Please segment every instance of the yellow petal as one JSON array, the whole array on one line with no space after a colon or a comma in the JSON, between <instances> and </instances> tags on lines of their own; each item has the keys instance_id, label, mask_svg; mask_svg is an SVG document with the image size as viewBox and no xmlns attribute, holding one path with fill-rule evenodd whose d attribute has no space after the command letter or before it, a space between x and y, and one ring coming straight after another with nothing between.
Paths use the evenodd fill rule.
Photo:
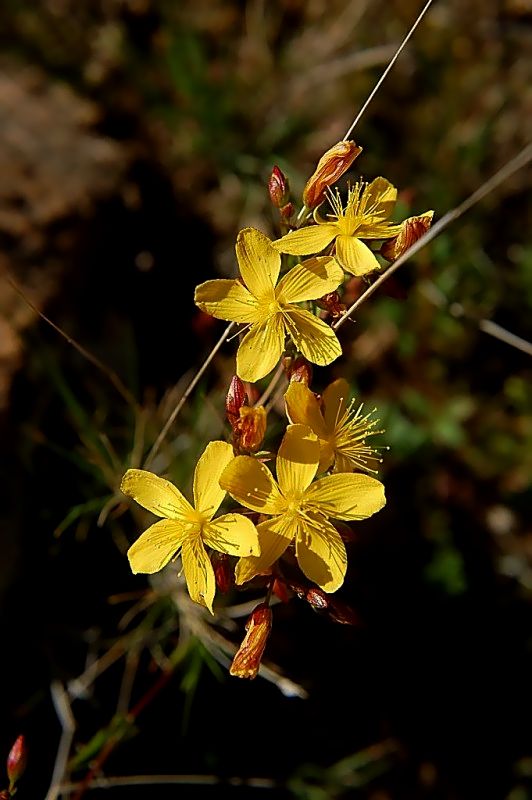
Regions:
<instances>
[{"instance_id":1,"label":"yellow petal","mask_svg":"<svg viewBox=\"0 0 532 800\"><path fill-rule=\"evenodd\" d=\"M305 260L290 270L282 279L278 285L276 295L279 303L284 304L296 303L319 298L335 290L343 281L344 275L342 269L334 258L325 256Z\"/></svg>"},{"instance_id":2,"label":"yellow petal","mask_svg":"<svg viewBox=\"0 0 532 800\"><path fill-rule=\"evenodd\" d=\"M327 431L317 398L313 392L303 383L292 381L289 385L285 398L287 414L291 423L308 425L319 438L326 438Z\"/></svg>"},{"instance_id":3,"label":"yellow petal","mask_svg":"<svg viewBox=\"0 0 532 800\"><path fill-rule=\"evenodd\" d=\"M256 382L269 373L277 364L284 350L285 334L285 328L282 316L278 314L274 314L263 321L253 326L243 339L237 351L236 368L237 374L243 381Z\"/></svg>"},{"instance_id":4,"label":"yellow petal","mask_svg":"<svg viewBox=\"0 0 532 800\"><path fill-rule=\"evenodd\" d=\"M251 323L256 321L259 317L257 300L240 281L221 279L207 281L197 286L195 292L195 303L203 311L219 319L243 323Z\"/></svg>"},{"instance_id":5,"label":"yellow petal","mask_svg":"<svg viewBox=\"0 0 532 800\"><path fill-rule=\"evenodd\" d=\"M319 253L332 242L339 231L336 223L322 223L317 225L311 225L291 232L287 234L280 239L273 242L273 246L280 252L295 255L311 255L315 253Z\"/></svg>"},{"instance_id":6,"label":"yellow petal","mask_svg":"<svg viewBox=\"0 0 532 800\"><path fill-rule=\"evenodd\" d=\"M273 299L274 288L277 282L280 270L281 262L279 254L272 246L272 242L261 232L252 228L247 228L239 232L236 245L236 253L241 275L248 289L258 300Z\"/></svg>"},{"instance_id":7,"label":"yellow petal","mask_svg":"<svg viewBox=\"0 0 532 800\"><path fill-rule=\"evenodd\" d=\"M322 399L324 410L324 417L327 429L329 433L333 433L337 424L346 411L349 392L349 385L345 379L341 378L330 383L323 392Z\"/></svg>"},{"instance_id":8,"label":"yellow petal","mask_svg":"<svg viewBox=\"0 0 532 800\"><path fill-rule=\"evenodd\" d=\"M181 556L184 574L190 596L193 601L206 606L212 614L213 612L212 606L216 589L215 576L210 558L205 549L199 532L197 536L188 536L183 543Z\"/></svg>"},{"instance_id":9,"label":"yellow petal","mask_svg":"<svg viewBox=\"0 0 532 800\"><path fill-rule=\"evenodd\" d=\"M224 469L234 456L233 448L229 443L221 441L215 441L208 444L197 463L194 475L193 491L196 511L208 519L213 517L225 497L225 491L219 486L219 479Z\"/></svg>"},{"instance_id":10,"label":"yellow petal","mask_svg":"<svg viewBox=\"0 0 532 800\"><path fill-rule=\"evenodd\" d=\"M307 425L293 424L288 425L277 455L276 464L277 479L283 495L288 499L302 492L309 486L316 474L319 460L320 449L318 438Z\"/></svg>"},{"instance_id":11,"label":"yellow petal","mask_svg":"<svg viewBox=\"0 0 532 800\"><path fill-rule=\"evenodd\" d=\"M214 520L203 526L202 536L206 545L220 552L241 557L260 554L257 531L251 520L239 513L229 513Z\"/></svg>"},{"instance_id":12,"label":"yellow petal","mask_svg":"<svg viewBox=\"0 0 532 800\"><path fill-rule=\"evenodd\" d=\"M170 482L146 470L130 469L125 473L121 483L121 490L125 495L134 499L137 503L158 516L169 519L184 520L196 519L194 510L178 489Z\"/></svg>"},{"instance_id":13,"label":"yellow petal","mask_svg":"<svg viewBox=\"0 0 532 800\"><path fill-rule=\"evenodd\" d=\"M306 491L304 500L328 517L346 521L363 519L369 517L381 509L385 504L384 486L377 480L369 476L356 473L352 474L342 473L324 477L313 483Z\"/></svg>"},{"instance_id":14,"label":"yellow petal","mask_svg":"<svg viewBox=\"0 0 532 800\"><path fill-rule=\"evenodd\" d=\"M150 526L129 549L127 554L133 574L139 573L152 574L160 570L175 556L182 545L189 527L173 520L164 519Z\"/></svg>"},{"instance_id":15,"label":"yellow petal","mask_svg":"<svg viewBox=\"0 0 532 800\"><path fill-rule=\"evenodd\" d=\"M296 554L299 565L306 577L319 586L326 592L334 592L343 584L347 566L347 557L344 543L335 528L326 520L316 517L310 522L304 521L300 522L301 530L296 541Z\"/></svg>"},{"instance_id":16,"label":"yellow petal","mask_svg":"<svg viewBox=\"0 0 532 800\"><path fill-rule=\"evenodd\" d=\"M375 221L387 219L392 214L397 198L397 189L386 179L382 177L377 177L368 185L363 194L360 211L360 213L373 217Z\"/></svg>"},{"instance_id":17,"label":"yellow petal","mask_svg":"<svg viewBox=\"0 0 532 800\"><path fill-rule=\"evenodd\" d=\"M220 481L220 486L242 505L255 511L267 514L278 515L285 511L286 503L271 473L266 466L255 458L250 456L238 456L231 461L222 474Z\"/></svg>"},{"instance_id":18,"label":"yellow petal","mask_svg":"<svg viewBox=\"0 0 532 800\"><path fill-rule=\"evenodd\" d=\"M380 269L379 262L368 246L355 237L342 235L336 238L336 255L339 262L344 270L356 276L361 276Z\"/></svg>"},{"instance_id":19,"label":"yellow petal","mask_svg":"<svg viewBox=\"0 0 532 800\"><path fill-rule=\"evenodd\" d=\"M257 530L260 549L260 556L243 558L238 561L235 571L235 580L239 586L259 574L266 573L276 560L281 557L291 542L296 531L295 527L291 519L281 516L261 523L257 526Z\"/></svg>"},{"instance_id":20,"label":"yellow petal","mask_svg":"<svg viewBox=\"0 0 532 800\"><path fill-rule=\"evenodd\" d=\"M299 351L312 363L322 366L329 364L342 354L342 349L339 340L331 327L306 310L293 308L287 315L286 324L290 336Z\"/></svg>"}]
</instances>

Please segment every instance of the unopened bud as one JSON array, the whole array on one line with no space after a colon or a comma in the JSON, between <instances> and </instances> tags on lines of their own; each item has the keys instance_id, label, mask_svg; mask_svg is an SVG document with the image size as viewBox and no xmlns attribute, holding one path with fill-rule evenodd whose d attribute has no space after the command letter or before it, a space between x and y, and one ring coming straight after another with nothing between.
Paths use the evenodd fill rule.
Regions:
<instances>
[{"instance_id":1,"label":"unopened bud","mask_svg":"<svg viewBox=\"0 0 532 800\"><path fill-rule=\"evenodd\" d=\"M252 679L257 676L264 651L272 626L272 611L268 605L262 603L256 607L250 616L246 624L246 635L232 662L230 669L230 674L237 677Z\"/></svg>"},{"instance_id":2,"label":"unopened bud","mask_svg":"<svg viewBox=\"0 0 532 800\"><path fill-rule=\"evenodd\" d=\"M389 261L395 261L404 253L419 239L423 236L430 227L434 212L429 211L422 215L411 217L405 220L402 224L399 234L395 237L385 242L381 247L380 254Z\"/></svg>"},{"instance_id":3,"label":"unopened bud","mask_svg":"<svg viewBox=\"0 0 532 800\"><path fill-rule=\"evenodd\" d=\"M334 291L325 295L316 301L319 307L327 311L335 319L341 316L346 311L346 306L340 301L340 297L337 291Z\"/></svg>"},{"instance_id":4,"label":"unopened bud","mask_svg":"<svg viewBox=\"0 0 532 800\"><path fill-rule=\"evenodd\" d=\"M324 154L319 161L315 171L306 184L303 194L303 201L306 207L311 210L320 205L324 200L327 188L336 182L350 167L355 159L363 149L353 142L344 140L337 143Z\"/></svg>"},{"instance_id":5,"label":"unopened bud","mask_svg":"<svg viewBox=\"0 0 532 800\"><path fill-rule=\"evenodd\" d=\"M233 430L240 424L240 410L242 406L248 404L248 400L244 384L240 378L235 375L232 379L226 397L225 405L227 418Z\"/></svg>"},{"instance_id":6,"label":"unopened bud","mask_svg":"<svg viewBox=\"0 0 532 800\"><path fill-rule=\"evenodd\" d=\"M27 762L27 751L24 736L20 735L16 740L11 749L7 759L7 765L6 765L9 782L9 790L11 791L25 770Z\"/></svg>"},{"instance_id":7,"label":"unopened bud","mask_svg":"<svg viewBox=\"0 0 532 800\"><path fill-rule=\"evenodd\" d=\"M303 383L307 386L311 385L313 374L313 369L311 364L302 356L298 356L297 358L286 358L284 362L284 368L290 382L299 382Z\"/></svg>"},{"instance_id":8,"label":"unopened bud","mask_svg":"<svg viewBox=\"0 0 532 800\"><path fill-rule=\"evenodd\" d=\"M268 190L271 202L276 208L281 209L288 204L289 197L289 184L287 179L281 170L276 166L274 166L268 181Z\"/></svg>"},{"instance_id":9,"label":"unopened bud","mask_svg":"<svg viewBox=\"0 0 532 800\"><path fill-rule=\"evenodd\" d=\"M317 587L311 587L306 590L304 595L299 594L300 597L304 596L304 598L315 611L323 613L329 617L337 623L354 625L359 622L358 616L352 608L342 601L326 593L321 589Z\"/></svg>"},{"instance_id":10,"label":"unopened bud","mask_svg":"<svg viewBox=\"0 0 532 800\"><path fill-rule=\"evenodd\" d=\"M289 601L290 597L286 583L276 578L273 583L272 592L281 602L286 603Z\"/></svg>"},{"instance_id":11,"label":"unopened bud","mask_svg":"<svg viewBox=\"0 0 532 800\"><path fill-rule=\"evenodd\" d=\"M267 412L263 406L255 406L253 407L244 405L240 407L239 440L239 444L241 449L251 452L258 450L263 441L266 429Z\"/></svg>"},{"instance_id":12,"label":"unopened bud","mask_svg":"<svg viewBox=\"0 0 532 800\"><path fill-rule=\"evenodd\" d=\"M280 213L281 217L284 221L288 221L293 216L295 209L293 203L289 202L280 209Z\"/></svg>"},{"instance_id":13,"label":"unopened bud","mask_svg":"<svg viewBox=\"0 0 532 800\"><path fill-rule=\"evenodd\" d=\"M216 551L213 551L211 555L211 561L214 571L215 579L217 587L222 593L226 593L235 585L234 568L230 558L227 554Z\"/></svg>"}]
</instances>

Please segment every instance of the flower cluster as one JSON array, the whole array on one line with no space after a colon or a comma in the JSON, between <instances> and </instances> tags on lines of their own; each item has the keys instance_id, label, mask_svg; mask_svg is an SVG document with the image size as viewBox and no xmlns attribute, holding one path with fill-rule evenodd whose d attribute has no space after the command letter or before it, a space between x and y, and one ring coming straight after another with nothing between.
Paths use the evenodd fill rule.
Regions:
<instances>
[{"instance_id":1,"label":"flower cluster","mask_svg":"<svg viewBox=\"0 0 532 800\"><path fill-rule=\"evenodd\" d=\"M273 593L286 600L290 591L341 622L351 622L355 614L327 598L344 583L348 561L349 523L369 518L385 505L384 485L374 476L381 457L368 442L379 422L349 399L349 386L343 378L335 380L318 395L311 389L312 365L328 366L342 354L342 346L330 322L341 314L344 279L350 276L366 276L403 254L431 225L432 211L400 222L391 222L398 191L383 177L348 185L345 202L335 184L362 151L354 142L340 142L324 154L306 186L296 222L287 180L276 166L268 184L272 204L278 209L285 234L274 242L254 227L241 230L236 241L237 278L210 280L196 287L195 302L202 312L243 326L236 358L236 373L227 393L226 412L232 431L232 442L216 441L207 444L194 473L192 504L172 483L146 470L129 469L123 477L121 491L158 517L127 552L133 573L154 573L179 557L190 597L213 613L216 589L225 590L233 584L267 587L266 596L247 621L246 636L232 664L231 675L255 677L273 623L269 601ZM268 431L265 407L249 401L251 385L267 376L282 360L289 382L284 395L287 422L277 452L259 450ZM222 504L227 504L226 512L216 516Z\"/></svg>"}]
</instances>

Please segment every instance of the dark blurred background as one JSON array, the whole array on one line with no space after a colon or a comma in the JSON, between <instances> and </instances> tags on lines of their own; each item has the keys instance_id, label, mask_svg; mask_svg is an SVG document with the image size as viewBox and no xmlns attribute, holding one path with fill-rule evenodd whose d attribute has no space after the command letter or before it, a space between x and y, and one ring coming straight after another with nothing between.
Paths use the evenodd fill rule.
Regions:
<instances>
[{"instance_id":1,"label":"dark blurred background","mask_svg":"<svg viewBox=\"0 0 532 800\"><path fill-rule=\"evenodd\" d=\"M423 4L409 0L180 0L3 0L0 12L0 419L3 486L0 581L2 661L0 759L21 732L29 746L29 770L20 785L20 799L46 797L61 729L49 693L53 680L67 684L123 638L126 609L155 589L131 574L124 553L139 529L111 500L132 453L151 445L175 400L223 328L197 313L192 301L194 285L210 277L234 274L234 237L246 225L279 235L265 187L274 163L288 175L296 200L322 152L341 138ZM267 658L308 693L306 699L285 696L273 683L232 679L199 647L190 650L102 767L105 775L176 773L266 779L270 788L181 787L191 797L265 794L321 800L344 797L384 800L525 800L532 797L532 530L530 526L532 438L530 354L490 335L489 321L532 341L532 269L530 167L523 168L407 264L342 328L343 358L315 377L318 392L331 377L346 376L360 401L378 409L388 446L381 473L389 503L375 519L359 525L341 598L356 610L358 624L341 626L297 599L276 607ZM367 179L383 174L399 188L399 218L433 209L438 220L532 140L532 4L526 0L436 0L352 136L364 149L355 166ZM169 456L176 479L185 475L208 440L223 434L223 395L233 370L234 344L225 347L172 433ZM123 659L118 659L72 703L76 721L72 778L82 779L99 749L82 750L100 730L105 743L123 684ZM153 686L173 634L171 611L157 606L160 617L142 622L144 638L169 622L170 634L138 649L130 698L137 702ZM140 418L107 377L38 317L8 281L12 275L29 300L117 374L141 407ZM95 797L174 797L178 788L135 787L86 792Z\"/></svg>"}]
</instances>

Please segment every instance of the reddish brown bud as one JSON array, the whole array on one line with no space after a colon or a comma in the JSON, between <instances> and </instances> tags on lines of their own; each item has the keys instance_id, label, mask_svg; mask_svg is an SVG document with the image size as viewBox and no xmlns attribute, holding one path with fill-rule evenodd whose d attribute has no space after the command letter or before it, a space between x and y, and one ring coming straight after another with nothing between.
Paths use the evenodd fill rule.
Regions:
<instances>
[{"instance_id":1,"label":"reddish brown bud","mask_svg":"<svg viewBox=\"0 0 532 800\"><path fill-rule=\"evenodd\" d=\"M248 404L248 400L244 384L240 378L235 375L232 379L226 397L225 405L227 418L233 430L240 424L240 410L242 406Z\"/></svg>"},{"instance_id":2,"label":"reddish brown bud","mask_svg":"<svg viewBox=\"0 0 532 800\"><path fill-rule=\"evenodd\" d=\"M312 210L321 204L324 200L327 188L337 181L350 167L362 149L352 141L340 141L327 151L320 159L315 171L306 184L303 194L303 201L306 207Z\"/></svg>"},{"instance_id":3,"label":"reddish brown bud","mask_svg":"<svg viewBox=\"0 0 532 800\"><path fill-rule=\"evenodd\" d=\"M293 203L289 202L280 209L280 215L284 221L288 221L293 216L295 209Z\"/></svg>"},{"instance_id":4,"label":"reddish brown bud","mask_svg":"<svg viewBox=\"0 0 532 800\"><path fill-rule=\"evenodd\" d=\"M211 555L211 562L213 566L217 588L223 593L227 593L235 584L234 569L230 558L227 554L221 553L217 551L213 551Z\"/></svg>"},{"instance_id":5,"label":"reddish brown bud","mask_svg":"<svg viewBox=\"0 0 532 800\"><path fill-rule=\"evenodd\" d=\"M352 608L342 601L329 594L325 593L321 588L315 586L308 588L299 587L299 591L295 591L301 599L305 599L314 610L318 612L323 613L337 623L354 625L359 622L358 616Z\"/></svg>"},{"instance_id":6,"label":"reddish brown bud","mask_svg":"<svg viewBox=\"0 0 532 800\"><path fill-rule=\"evenodd\" d=\"M11 791L25 770L27 762L27 751L24 736L20 735L16 740L11 749L7 759L7 765L6 765L9 782L9 790Z\"/></svg>"},{"instance_id":7,"label":"reddish brown bud","mask_svg":"<svg viewBox=\"0 0 532 800\"><path fill-rule=\"evenodd\" d=\"M332 318L336 319L341 316L346 311L346 306L340 301L340 297L337 291L334 291L325 295L317 301L317 305L328 312Z\"/></svg>"},{"instance_id":8,"label":"reddish brown bud","mask_svg":"<svg viewBox=\"0 0 532 800\"><path fill-rule=\"evenodd\" d=\"M430 211L422 215L408 218L402 224L399 234L395 237L385 242L381 247L380 254L389 261L395 261L413 245L417 240L423 236L430 227L434 212Z\"/></svg>"},{"instance_id":9,"label":"reddish brown bud","mask_svg":"<svg viewBox=\"0 0 532 800\"><path fill-rule=\"evenodd\" d=\"M313 370L312 366L302 355L294 359L290 357L284 359L284 368L290 382L294 381L303 383L307 386L311 385L313 374Z\"/></svg>"},{"instance_id":10,"label":"reddish brown bud","mask_svg":"<svg viewBox=\"0 0 532 800\"><path fill-rule=\"evenodd\" d=\"M286 603L289 601L290 597L286 583L276 578L273 583L272 591L275 595L281 602Z\"/></svg>"},{"instance_id":11,"label":"reddish brown bud","mask_svg":"<svg viewBox=\"0 0 532 800\"><path fill-rule=\"evenodd\" d=\"M272 612L268 605L262 603L256 607L250 616L245 626L247 633L234 658L230 668L230 674L237 677L252 679L257 676L264 651L272 626Z\"/></svg>"},{"instance_id":12,"label":"reddish brown bud","mask_svg":"<svg viewBox=\"0 0 532 800\"><path fill-rule=\"evenodd\" d=\"M240 448L249 452L254 452L258 450L263 441L266 430L267 412L263 406L255 406L253 407L244 405L240 407L239 438L239 442Z\"/></svg>"},{"instance_id":13,"label":"reddish brown bud","mask_svg":"<svg viewBox=\"0 0 532 800\"><path fill-rule=\"evenodd\" d=\"M268 181L268 190L271 202L277 208L281 209L288 204L289 197L289 187L288 180L278 166L274 166Z\"/></svg>"},{"instance_id":14,"label":"reddish brown bud","mask_svg":"<svg viewBox=\"0 0 532 800\"><path fill-rule=\"evenodd\" d=\"M0 800L11 800L12 795L11 794L8 790L2 790L4 791L0 791Z\"/></svg>"}]
</instances>

